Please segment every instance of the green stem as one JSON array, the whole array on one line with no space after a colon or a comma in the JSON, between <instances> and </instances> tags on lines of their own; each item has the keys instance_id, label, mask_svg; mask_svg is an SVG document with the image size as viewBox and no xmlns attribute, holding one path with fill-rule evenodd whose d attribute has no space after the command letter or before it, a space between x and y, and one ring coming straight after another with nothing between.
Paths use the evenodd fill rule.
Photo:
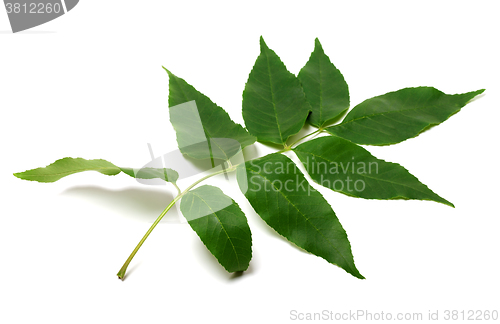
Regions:
<instances>
[{"instance_id":1,"label":"green stem","mask_svg":"<svg viewBox=\"0 0 500 324\"><path fill-rule=\"evenodd\" d=\"M235 170L237 166L233 166L233 167L226 169L220 170L211 174L208 175L196 181L191 185L184 190L181 195L183 195L193 188L195 186L205 180L216 175L226 172L231 172Z\"/></svg>"},{"instance_id":2,"label":"green stem","mask_svg":"<svg viewBox=\"0 0 500 324\"><path fill-rule=\"evenodd\" d=\"M278 154L286 152L292 150L290 149L292 148L288 147L286 148L285 148L279 151L278 151L274 153L278 153Z\"/></svg>"},{"instance_id":3,"label":"green stem","mask_svg":"<svg viewBox=\"0 0 500 324\"><path fill-rule=\"evenodd\" d=\"M227 169L223 169L208 175L196 181L191 185L181 192L178 186L174 183L175 188L178 190L178 194L172 201L158 217L146 233L133 251L128 258L120 270L117 275L120 279L124 279L127 268L134 257L142 245L156 226L162 219L165 215L174 205L180 198L194 187L205 180L219 174L226 172L231 172L235 170L238 165L233 166L229 164L229 166ZM292 146L304 139L308 137L318 133L322 131L321 128L313 132L302 137L296 141L289 145L285 145L284 149L278 152L279 153L291 150Z\"/></svg>"},{"instance_id":4,"label":"green stem","mask_svg":"<svg viewBox=\"0 0 500 324\"><path fill-rule=\"evenodd\" d=\"M162 219L167 212L173 207L177 200L181 199L181 195L176 196L171 202L164 210L155 221L146 233L133 251L125 262L122 267L117 274L118 278L122 280L124 279L127 268L134 257L142 245L156 226Z\"/></svg>"},{"instance_id":5,"label":"green stem","mask_svg":"<svg viewBox=\"0 0 500 324\"><path fill-rule=\"evenodd\" d=\"M177 184L174 182L172 182L173 185L177 190L179 196L181 193L181 191Z\"/></svg>"},{"instance_id":6,"label":"green stem","mask_svg":"<svg viewBox=\"0 0 500 324\"><path fill-rule=\"evenodd\" d=\"M175 185L179 192L179 193L162 212L148 230L125 262L122 267L117 274L118 278L122 280L124 279L126 271L130 263L140 248L157 225L162 219L165 215L175 204L180 198L195 186L205 180L216 175L226 172L230 172L235 170L237 166L231 166L230 168L217 171L202 178L198 180L188 187L181 193L177 185Z\"/></svg>"},{"instance_id":7,"label":"green stem","mask_svg":"<svg viewBox=\"0 0 500 324\"><path fill-rule=\"evenodd\" d=\"M317 130L302 137L292 143L293 144L288 145L289 148L290 146L290 148L297 143L308 137L316 134L322 131L321 127L320 129Z\"/></svg>"}]
</instances>

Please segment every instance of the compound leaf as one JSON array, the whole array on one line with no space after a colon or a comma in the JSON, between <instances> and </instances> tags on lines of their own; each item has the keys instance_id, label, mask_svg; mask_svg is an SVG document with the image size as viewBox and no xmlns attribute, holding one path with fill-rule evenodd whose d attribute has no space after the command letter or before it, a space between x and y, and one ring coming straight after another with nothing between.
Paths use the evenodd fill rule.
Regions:
<instances>
[{"instance_id":1,"label":"compound leaf","mask_svg":"<svg viewBox=\"0 0 500 324\"><path fill-rule=\"evenodd\" d=\"M312 125L316 127L320 127L328 123L336 118L347 110L349 106L349 94L348 87L341 73L331 62L329 58L325 53L317 37L315 40L315 48L306 64L298 74L298 78L301 82L308 102L310 103L312 111L307 120Z\"/></svg>"},{"instance_id":2,"label":"compound leaf","mask_svg":"<svg viewBox=\"0 0 500 324\"><path fill-rule=\"evenodd\" d=\"M244 89L242 109L246 127L251 134L257 137L258 141L284 145L289 137L299 132L303 126L311 108L305 97L303 90L297 77L288 71L276 53L269 49L261 36L260 43L261 52L256 61Z\"/></svg>"},{"instance_id":3,"label":"compound leaf","mask_svg":"<svg viewBox=\"0 0 500 324\"><path fill-rule=\"evenodd\" d=\"M471 99L484 92L484 89L462 94L448 95L432 87L418 87L416 88L406 88L366 100L352 109L341 123L326 129L329 133L349 140L357 144L378 145L394 144L416 136L430 126L440 124L461 109Z\"/></svg>"},{"instance_id":4,"label":"compound leaf","mask_svg":"<svg viewBox=\"0 0 500 324\"><path fill-rule=\"evenodd\" d=\"M351 196L369 199L415 199L436 201L454 207L453 204L437 195L399 164L384 161L375 157L363 148L347 140L333 136L328 136L315 139L304 143L296 147L294 151L305 167L312 179L319 184L334 190Z\"/></svg>"},{"instance_id":5,"label":"compound leaf","mask_svg":"<svg viewBox=\"0 0 500 324\"><path fill-rule=\"evenodd\" d=\"M56 181L68 175L85 171L97 171L106 175L116 175L123 171L126 174L135 178L148 179L159 178L171 182L177 181L178 175L176 171L166 168L162 169L148 168L141 169L137 172L130 168L121 168L116 166L110 162L100 159L87 160L82 158L68 158L60 159L45 167L37 168L14 174L18 178L25 180L43 182L47 183Z\"/></svg>"},{"instance_id":6,"label":"compound leaf","mask_svg":"<svg viewBox=\"0 0 500 324\"><path fill-rule=\"evenodd\" d=\"M278 153L274 153L258 159L247 162L238 167L237 177L240 188L254 209L267 224L291 242L304 249L340 267L357 278L364 278L356 268L347 235L331 207L319 192L312 188L295 164L287 157Z\"/></svg>"},{"instance_id":7,"label":"compound leaf","mask_svg":"<svg viewBox=\"0 0 500 324\"><path fill-rule=\"evenodd\" d=\"M202 186L190 191L183 196L180 207L183 214L192 228L198 235L210 252L216 257L219 262L228 272L243 271L247 269L252 255L251 245L252 245L250 228L249 228L246 217L237 204L229 197L224 194L219 188L207 185Z\"/></svg>"},{"instance_id":8,"label":"compound leaf","mask_svg":"<svg viewBox=\"0 0 500 324\"><path fill-rule=\"evenodd\" d=\"M240 125L232 121L226 111L222 108L218 106L206 96L198 91L184 80L176 76L165 68L169 76L169 104L170 120L176 132L177 140L180 151L184 154L196 159L218 159L227 160L243 148L254 143L256 139L251 135Z\"/></svg>"}]
</instances>

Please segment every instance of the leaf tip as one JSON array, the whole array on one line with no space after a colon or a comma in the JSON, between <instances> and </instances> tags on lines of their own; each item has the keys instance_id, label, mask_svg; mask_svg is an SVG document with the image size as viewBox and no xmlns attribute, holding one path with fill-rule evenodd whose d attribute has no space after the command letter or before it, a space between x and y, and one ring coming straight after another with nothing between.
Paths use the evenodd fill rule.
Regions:
<instances>
[{"instance_id":1,"label":"leaf tip","mask_svg":"<svg viewBox=\"0 0 500 324\"><path fill-rule=\"evenodd\" d=\"M168 69L163 66L161 67L167 72L169 76L173 74L168 70Z\"/></svg>"},{"instance_id":2,"label":"leaf tip","mask_svg":"<svg viewBox=\"0 0 500 324\"><path fill-rule=\"evenodd\" d=\"M268 49L268 47L264 40L262 34L260 37L260 43L261 51L265 50L263 49Z\"/></svg>"},{"instance_id":3,"label":"leaf tip","mask_svg":"<svg viewBox=\"0 0 500 324\"><path fill-rule=\"evenodd\" d=\"M345 268L343 269L345 270L349 273L356 278L364 280L365 279L366 279L359 271L353 263L353 267L351 267L350 265L349 270Z\"/></svg>"},{"instance_id":4,"label":"leaf tip","mask_svg":"<svg viewBox=\"0 0 500 324\"><path fill-rule=\"evenodd\" d=\"M321 44L319 40L319 38L315 38L315 51L317 50L319 51L323 51L323 49Z\"/></svg>"},{"instance_id":5,"label":"leaf tip","mask_svg":"<svg viewBox=\"0 0 500 324\"><path fill-rule=\"evenodd\" d=\"M22 180L33 181L43 182L43 181L32 179L28 176L25 174L29 171L32 171L30 170L26 170L28 171L13 173L14 176Z\"/></svg>"},{"instance_id":6,"label":"leaf tip","mask_svg":"<svg viewBox=\"0 0 500 324\"><path fill-rule=\"evenodd\" d=\"M466 100L468 100L464 103L466 104L472 101L477 99L476 97L480 95L485 92L486 89L480 89L478 90L469 92L457 95L462 97Z\"/></svg>"},{"instance_id":7,"label":"leaf tip","mask_svg":"<svg viewBox=\"0 0 500 324\"><path fill-rule=\"evenodd\" d=\"M469 99L472 99L481 94L485 92L486 89L479 89L479 90L468 92L464 94L466 96L471 98Z\"/></svg>"},{"instance_id":8,"label":"leaf tip","mask_svg":"<svg viewBox=\"0 0 500 324\"><path fill-rule=\"evenodd\" d=\"M454 208L455 208L455 205L449 201L441 197L438 197L441 198L438 200L434 200L434 201L442 203L447 206Z\"/></svg>"},{"instance_id":9,"label":"leaf tip","mask_svg":"<svg viewBox=\"0 0 500 324\"><path fill-rule=\"evenodd\" d=\"M481 94L485 92L486 89L480 89L476 91L475 90L475 94L476 96Z\"/></svg>"}]
</instances>

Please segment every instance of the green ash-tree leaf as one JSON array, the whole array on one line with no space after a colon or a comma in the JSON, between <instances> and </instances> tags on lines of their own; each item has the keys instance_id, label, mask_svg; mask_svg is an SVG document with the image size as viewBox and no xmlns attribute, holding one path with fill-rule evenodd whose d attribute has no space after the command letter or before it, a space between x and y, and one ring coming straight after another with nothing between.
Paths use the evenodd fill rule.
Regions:
<instances>
[{"instance_id":1,"label":"green ash-tree leaf","mask_svg":"<svg viewBox=\"0 0 500 324\"><path fill-rule=\"evenodd\" d=\"M348 87L341 73L331 62L329 58L325 53L317 37L315 43L315 48L306 64L301 70L298 77L302 84L307 100L311 104L312 111L307 120L312 125L316 127L321 127L335 119L349 108L349 94Z\"/></svg>"},{"instance_id":2,"label":"green ash-tree leaf","mask_svg":"<svg viewBox=\"0 0 500 324\"><path fill-rule=\"evenodd\" d=\"M257 137L258 141L284 145L289 137L299 132L303 126L311 108L305 97L303 90L297 77L288 71L283 63L273 50L269 49L261 36L260 43L261 52L256 61L244 89L242 109L246 127L251 134Z\"/></svg>"},{"instance_id":3,"label":"green ash-tree leaf","mask_svg":"<svg viewBox=\"0 0 500 324\"><path fill-rule=\"evenodd\" d=\"M258 159L247 162L237 168L237 177L240 188L254 209L267 224L291 242L303 249L325 259L331 263L337 265L357 278L364 278L356 268L347 235L331 207L321 194L310 185L292 160L285 156L278 153L274 153Z\"/></svg>"},{"instance_id":4,"label":"green ash-tree leaf","mask_svg":"<svg viewBox=\"0 0 500 324\"><path fill-rule=\"evenodd\" d=\"M256 139L251 135L240 125L232 121L226 111L222 108L218 106L206 96L198 91L184 80L176 76L165 68L169 76L169 102L170 120L176 132L177 140L180 151L184 154L196 159L218 159L227 160L243 148L254 143Z\"/></svg>"},{"instance_id":5,"label":"green ash-tree leaf","mask_svg":"<svg viewBox=\"0 0 500 324\"><path fill-rule=\"evenodd\" d=\"M454 207L453 204L437 195L399 164L384 161L373 156L365 149L347 140L333 136L328 136L315 139L304 143L296 147L294 151L305 167L310 176L315 182L331 189L351 196L369 199L408 199L429 200L439 202Z\"/></svg>"},{"instance_id":6,"label":"green ash-tree leaf","mask_svg":"<svg viewBox=\"0 0 500 324\"><path fill-rule=\"evenodd\" d=\"M140 168L136 174L132 168L121 168L105 160L99 159L88 160L81 158L68 158L60 159L45 167L37 168L18 173L13 174L20 179L47 183L54 182L66 176L85 171L97 171L106 175L116 175L123 171L126 174L134 178L147 179L159 178L171 182L177 181L178 177L178 173L171 169L165 168L161 169L151 168Z\"/></svg>"},{"instance_id":7,"label":"green ash-tree leaf","mask_svg":"<svg viewBox=\"0 0 500 324\"><path fill-rule=\"evenodd\" d=\"M158 168L147 167L138 169L128 168L120 168L122 172L132 177L142 179L162 179L169 182L176 182L179 176L176 171L169 168Z\"/></svg>"},{"instance_id":8,"label":"green ash-tree leaf","mask_svg":"<svg viewBox=\"0 0 500 324\"><path fill-rule=\"evenodd\" d=\"M182 198L180 207L183 214L192 228L198 235L207 248L217 259L222 266L229 272L243 271L247 269L252 255L252 249L251 232L244 214L236 203L229 197L224 194L219 188L207 185L204 185L188 192Z\"/></svg>"},{"instance_id":9,"label":"green ash-tree leaf","mask_svg":"<svg viewBox=\"0 0 500 324\"><path fill-rule=\"evenodd\" d=\"M394 144L416 136L428 127L442 123L452 115L456 113L474 97L484 92L484 89L462 94L448 95L432 87L418 87L416 88L406 88L366 100L352 109L341 123L326 129L329 133L349 140L357 144L376 145L383 145Z\"/></svg>"}]
</instances>

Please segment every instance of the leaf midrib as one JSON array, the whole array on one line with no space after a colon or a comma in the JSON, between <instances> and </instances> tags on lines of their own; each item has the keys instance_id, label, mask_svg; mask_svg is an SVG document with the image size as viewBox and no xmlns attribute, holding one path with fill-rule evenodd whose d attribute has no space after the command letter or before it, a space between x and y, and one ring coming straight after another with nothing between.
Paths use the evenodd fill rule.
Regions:
<instances>
[{"instance_id":1,"label":"leaf midrib","mask_svg":"<svg viewBox=\"0 0 500 324\"><path fill-rule=\"evenodd\" d=\"M389 114L394 114L415 110L420 110L430 108L437 108L437 106L435 105L430 105L428 106L423 106L412 108L396 110L397 111L388 111L366 115L356 118L340 124L338 126L342 125L362 119L372 117ZM334 127L337 126L336 124Z\"/></svg>"},{"instance_id":2,"label":"leaf midrib","mask_svg":"<svg viewBox=\"0 0 500 324\"><path fill-rule=\"evenodd\" d=\"M317 55L318 60L319 84L319 96L320 104L319 102L320 110L319 123L321 123L320 125L324 124L324 121L322 124L322 114L323 110L322 97L322 74L321 63L321 59L319 55Z\"/></svg>"},{"instance_id":3,"label":"leaf midrib","mask_svg":"<svg viewBox=\"0 0 500 324\"><path fill-rule=\"evenodd\" d=\"M211 161L212 159L212 164L214 163L213 160L214 160L213 151L211 145L211 138L214 138L206 128L200 116L200 121L205 134L208 145ZM186 102L190 101L182 86L180 84L177 77L175 77L175 80L178 86L186 100ZM226 158L227 161L229 158L224 150L218 145L216 141L214 141L215 145L219 147L219 148Z\"/></svg>"},{"instance_id":4,"label":"leaf midrib","mask_svg":"<svg viewBox=\"0 0 500 324\"><path fill-rule=\"evenodd\" d=\"M396 183L398 182L393 182L389 180L376 178L365 175L357 174L360 176L379 181L382 181L393 184L393 185L397 185L412 189L424 194L426 193L416 188L404 184ZM318 157L325 160L329 162L336 162L319 155L310 152L306 152L302 151L298 151L305 154L309 154L313 156ZM386 163L389 163L397 165L404 168L404 167L396 163L384 161L384 160L377 159L378 161L382 161ZM352 175L352 173L348 172L348 173ZM337 191L337 190L332 189L332 190Z\"/></svg>"},{"instance_id":5,"label":"leaf midrib","mask_svg":"<svg viewBox=\"0 0 500 324\"><path fill-rule=\"evenodd\" d=\"M216 213L206 201L199 195L195 192L191 192L191 194L192 194L200 199L210 210L214 216L215 216L224 232L228 240L231 244L233 251L235 255L238 266L238 270L241 267L237 251L236 250L231 238L227 232L225 228L220 219Z\"/></svg>"},{"instance_id":6,"label":"leaf midrib","mask_svg":"<svg viewBox=\"0 0 500 324\"><path fill-rule=\"evenodd\" d=\"M269 179L260 173L252 169L245 166L246 169L250 171L259 175L267 181L271 183L271 184L276 190L277 192L280 192L283 197L287 200L312 227L331 245L344 260L345 262L349 267L353 273L356 273L356 271L352 269L349 262L346 258L328 238L324 236L318 228L308 220L310 219L304 215L297 206L290 201L287 196L283 194L282 190L277 190L278 189Z\"/></svg>"},{"instance_id":7,"label":"leaf midrib","mask_svg":"<svg viewBox=\"0 0 500 324\"><path fill-rule=\"evenodd\" d=\"M404 109L393 111L387 111L379 113L367 115L362 116L345 122L339 124L328 128L332 129L356 121L367 118L372 117L388 114L395 114L407 111L423 109L430 108L436 108L439 106L435 105L430 105L428 106L418 107L414 108ZM457 108L461 109L461 106ZM352 109L354 110L356 107ZM451 114L447 115L450 116Z\"/></svg>"},{"instance_id":8,"label":"leaf midrib","mask_svg":"<svg viewBox=\"0 0 500 324\"><path fill-rule=\"evenodd\" d=\"M275 100L274 94L273 83L271 72L270 62L269 61L269 57L267 51L263 51L266 58L267 67L271 91L271 95L273 108L276 122L281 142L284 143L283 136L278 119L278 115Z\"/></svg>"},{"instance_id":9,"label":"leaf midrib","mask_svg":"<svg viewBox=\"0 0 500 324\"><path fill-rule=\"evenodd\" d=\"M91 168L79 169L72 171L56 173L47 174L31 175L27 174L24 176L44 177L48 177L62 175L66 174L68 175L74 173L87 171L91 171L108 170L106 169L112 170L116 170L121 172L120 168L116 167L117 168L109 167L103 167L99 168ZM16 173L20 175L21 175L25 172L20 172L22 173Z\"/></svg>"}]
</instances>

